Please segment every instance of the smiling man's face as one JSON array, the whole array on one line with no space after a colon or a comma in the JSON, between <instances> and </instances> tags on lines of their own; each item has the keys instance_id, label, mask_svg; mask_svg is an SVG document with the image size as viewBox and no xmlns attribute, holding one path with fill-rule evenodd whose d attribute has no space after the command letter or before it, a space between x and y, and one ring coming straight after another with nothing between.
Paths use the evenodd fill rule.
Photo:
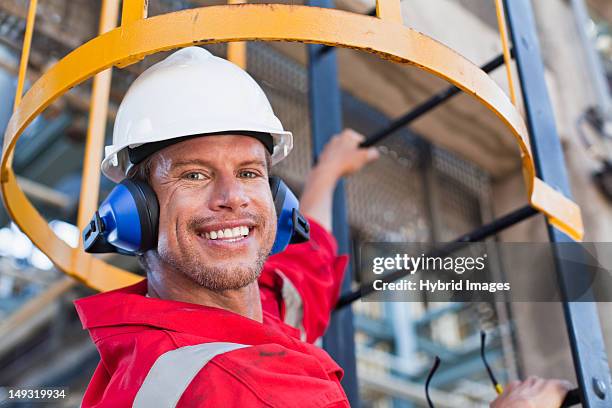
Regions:
<instances>
[{"instance_id":1,"label":"smiling man's face","mask_svg":"<svg viewBox=\"0 0 612 408\"><path fill-rule=\"evenodd\" d=\"M152 157L150 177L150 183L157 195L160 207L158 246L152 255L158 257L162 263L185 275L198 284L216 292L244 287L256 280L272 247L276 233L276 216L268 180L267 152L263 144L253 137L236 135L194 137L165 148Z\"/></svg>"}]
</instances>

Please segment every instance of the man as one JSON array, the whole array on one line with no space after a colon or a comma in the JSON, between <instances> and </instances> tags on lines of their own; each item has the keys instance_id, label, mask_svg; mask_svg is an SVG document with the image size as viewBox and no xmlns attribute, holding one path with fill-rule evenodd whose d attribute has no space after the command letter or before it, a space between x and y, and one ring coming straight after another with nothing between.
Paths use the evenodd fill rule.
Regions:
<instances>
[{"instance_id":1,"label":"man","mask_svg":"<svg viewBox=\"0 0 612 408\"><path fill-rule=\"evenodd\" d=\"M349 405L340 383L343 370L321 349L311 344L323 334L336 301L347 257L337 256L335 240L330 233L332 192L339 178L356 171L377 157L376 149L359 149L362 136L348 130L335 137L326 147L306 184L299 209L311 222L311 240L268 258L277 234L277 218L268 179L271 165L284 158L292 147L291 134L283 129L258 85L244 71L196 46L182 49L144 72L131 86L120 107L114 128L113 145L108 147L101 170L116 183L127 177L146 182L153 190L159 205L158 231L154 245L139 256L148 278L132 286L75 301L79 316L99 349L101 360L84 397L82 407L294 407L345 407ZM564 394L560 389L550 386L505 396L495 407L529 407L521 402L535 396L552 408Z\"/></svg>"}]
</instances>

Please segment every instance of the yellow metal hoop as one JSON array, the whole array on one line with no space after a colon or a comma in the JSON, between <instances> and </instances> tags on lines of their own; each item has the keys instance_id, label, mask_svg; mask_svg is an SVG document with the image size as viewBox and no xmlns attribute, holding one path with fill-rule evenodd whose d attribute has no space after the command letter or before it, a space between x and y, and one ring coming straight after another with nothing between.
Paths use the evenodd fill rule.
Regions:
<instances>
[{"instance_id":1,"label":"yellow metal hoop","mask_svg":"<svg viewBox=\"0 0 612 408\"><path fill-rule=\"evenodd\" d=\"M109 265L79 249L71 248L57 237L18 186L10 161L18 138L30 122L55 100L71 88L90 78L97 73L113 66L124 67L154 53L197 44L256 40L271 41L293 41L324 44L366 51L395 62L413 65L447 80L475 98L495 113L512 132L520 148L530 204L548 216L555 226L576 240L581 240L583 231L580 207L536 177L527 131L524 120L505 94L486 73L454 51L423 34L403 26L398 20L373 17L337 10L303 6L272 4L242 4L238 5L214 6L191 9L143 19L130 19L123 25L93 39L76 49L59 61L31 87L12 116L5 133L0 179L4 202L12 218L39 248L63 271L97 290L108 290L127 285L142 278L136 275Z\"/></svg>"}]
</instances>

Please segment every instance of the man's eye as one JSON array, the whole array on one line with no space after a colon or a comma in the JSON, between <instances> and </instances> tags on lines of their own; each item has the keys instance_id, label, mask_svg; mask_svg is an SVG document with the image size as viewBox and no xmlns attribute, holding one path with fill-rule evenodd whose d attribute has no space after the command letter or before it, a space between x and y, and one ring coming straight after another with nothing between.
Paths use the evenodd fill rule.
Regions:
<instances>
[{"instance_id":1,"label":"man's eye","mask_svg":"<svg viewBox=\"0 0 612 408\"><path fill-rule=\"evenodd\" d=\"M197 172L190 172L185 175L185 179L186 178L190 180L201 180L205 179L205 175L203 173Z\"/></svg>"},{"instance_id":2,"label":"man's eye","mask_svg":"<svg viewBox=\"0 0 612 408\"><path fill-rule=\"evenodd\" d=\"M240 177L247 178L254 178L258 177L258 174L252 171L246 170L244 170L239 173Z\"/></svg>"}]
</instances>

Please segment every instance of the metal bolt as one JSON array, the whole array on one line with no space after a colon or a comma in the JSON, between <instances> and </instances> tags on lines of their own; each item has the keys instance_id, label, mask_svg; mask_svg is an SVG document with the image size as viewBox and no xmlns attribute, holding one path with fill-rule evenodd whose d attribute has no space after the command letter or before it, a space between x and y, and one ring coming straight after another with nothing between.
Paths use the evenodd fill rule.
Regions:
<instances>
[{"instance_id":1,"label":"metal bolt","mask_svg":"<svg viewBox=\"0 0 612 408\"><path fill-rule=\"evenodd\" d=\"M605 399L606 393L606 388L607 388L604 382L596 378L592 378L592 383L593 389L596 395L601 399Z\"/></svg>"}]
</instances>

